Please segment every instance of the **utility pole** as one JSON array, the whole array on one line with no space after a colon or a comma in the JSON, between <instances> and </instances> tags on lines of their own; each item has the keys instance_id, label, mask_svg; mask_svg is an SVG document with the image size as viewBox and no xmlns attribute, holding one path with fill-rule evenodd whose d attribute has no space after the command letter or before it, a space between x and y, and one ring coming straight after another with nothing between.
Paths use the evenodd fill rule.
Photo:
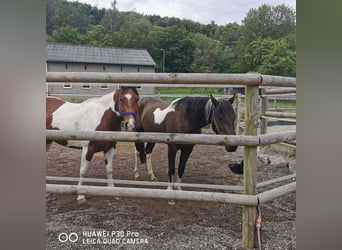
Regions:
<instances>
[{"instance_id":1,"label":"utility pole","mask_svg":"<svg viewBox=\"0 0 342 250\"><path fill-rule=\"evenodd\" d=\"M164 49L159 49L161 50L163 54L162 66L163 74L165 71L165 53Z\"/></svg>"}]
</instances>

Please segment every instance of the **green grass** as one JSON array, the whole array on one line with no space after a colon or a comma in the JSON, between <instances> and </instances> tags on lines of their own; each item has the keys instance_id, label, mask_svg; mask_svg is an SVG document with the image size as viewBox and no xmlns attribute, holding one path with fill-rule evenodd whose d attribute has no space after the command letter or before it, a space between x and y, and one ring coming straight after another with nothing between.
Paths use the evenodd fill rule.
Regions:
<instances>
[{"instance_id":1,"label":"green grass","mask_svg":"<svg viewBox=\"0 0 342 250\"><path fill-rule=\"evenodd\" d=\"M270 111L277 111L273 109L271 110L269 109L272 108L278 108L277 112L295 112L296 105L296 101L294 100L277 100L276 105L274 101L275 100L269 100L268 103L268 108ZM290 109L285 109L288 108Z\"/></svg>"},{"instance_id":2,"label":"green grass","mask_svg":"<svg viewBox=\"0 0 342 250\"><path fill-rule=\"evenodd\" d=\"M180 95L184 96L191 95L197 95L202 96L212 94L214 95L221 94L219 88L208 88L200 87L202 88L196 87L197 88L185 87L172 87L168 88L160 87L155 87L155 93L157 97L159 94L164 95L168 95L166 94L173 95ZM177 97L161 97L161 101L162 100L167 103L171 103Z\"/></svg>"},{"instance_id":3,"label":"green grass","mask_svg":"<svg viewBox=\"0 0 342 250\"><path fill-rule=\"evenodd\" d=\"M183 96L192 95L196 95L203 96L211 94L216 95L221 95L221 89L219 88L207 87L209 88L199 87L167 87L169 88L161 87L156 87L155 90L156 97L159 95L179 95ZM294 108L296 107L296 100L277 100L276 105L278 109L278 112L295 112ZM171 103L177 97L165 97L161 97L161 101L162 100L167 103ZM75 103L79 103L85 101L80 99L72 98L68 98L68 101ZM274 108L275 104L274 100L268 100L268 108ZM246 99L241 98L241 103L243 107ZM285 109L289 107L291 109ZM269 111L275 111L274 109Z\"/></svg>"},{"instance_id":4,"label":"green grass","mask_svg":"<svg viewBox=\"0 0 342 250\"><path fill-rule=\"evenodd\" d=\"M202 88L195 87L197 88L183 87L176 87L168 88L160 87L156 87L155 89L155 93L166 94L185 94L183 95L190 94L202 94L200 95L209 94L220 94L220 89L218 88L206 88L200 87Z\"/></svg>"},{"instance_id":5,"label":"green grass","mask_svg":"<svg viewBox=\"0 0 342 250\"><path fill-rule=\"evenodd\" d=\"M209 88L211 87L206 88L200 87L202 88L180 87L171 87L167 88L161 87L156 87L155 90L156 96L161 95L168 95L166 94L174 95L176 94L185 96L188 95L207 95L211 94L216 95L221 95L221 89L219 88ZM276 105L276 107L279 109L276 111L280 112L295 112L296 105L296 101L294 100L277 100ZM165 101L167 103L171 103L177 97L161 97L161 100ZM270 108L274 108L275 106L274 100L269 100L268 103L268 107ZM244 98L241 98L241 103L244 107L245 100ZM271 111L275 111L276 110L269 110ZM290 108L288 109L285 108Z\"/></svg>"}]
</instances>

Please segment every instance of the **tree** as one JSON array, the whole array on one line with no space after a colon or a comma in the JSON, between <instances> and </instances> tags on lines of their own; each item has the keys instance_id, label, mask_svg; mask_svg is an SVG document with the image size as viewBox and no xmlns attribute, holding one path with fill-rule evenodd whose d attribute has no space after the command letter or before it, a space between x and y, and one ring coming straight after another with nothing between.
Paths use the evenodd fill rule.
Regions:
<instances>
[{"instance_id":1,"label":"tree","mask_svg":"<svg viewBox=\"0 0 342 250\"><path fill-rule=\"evenodd\" d=\"M65 43L77 44L81 42L81 36L80 32L76 28L69 26L63 26L53 31L52 38L52 40L56 42Z\"/></svg>"},{"instance_id":2,"label":"tree","mask_svg":"<svg viewBox=\"0 0 342 250\"><path fill-rule=\"evenodd\" d=\"M294 33L296 32L296 18L295 11L283 4L281 5L272 7L269 5L264 4L257 9L250 9L243 21L243 36L244 44L247 44L259 37L264 38L279 39Z\"/></svg>"},{"instance_id":3,"label":"tree","mask_svg":"<svg viewBox=\"0 0 342 250\"><path fill-rule=\"evenodd\" d=\"M147 49L156 63L156 72L162 72L162 48L165 53L165 71L170 72L197 72L236 73L252 71L258 71L265 74L277 74L291 76L295 76L296 42L296 20L295 11L285 5L274 6L262 5L256 9L251 9L243 20L243 24L231 23L224 26L218 25L213 21L209 24L202 24L189 20L172 17L161 17L157 15L149 16L139 14L133 11L127 12L120 12L117 8L117 0L111 0L111 9L98 9L89 5L78 2L71 2L64 0L46 0L46 41L78 44L79 43L101 46L109 46Z\"/></svg>"},{"instance_id":4,"label":"tree","mask_svg":"<svg viewBox=\"0 0 342 250\"><path fill-rule=\"evenodd\" d=\"M165 53L165 72L182 72L186 73L191 71L191 64L193 60L194 56L195 46L194 42L184 28L182 29L175 26L164 28L160 34L160 48L164 49Z\"/></svg>"},{"instance_id":5,"label":"tree","mask_svg":"<svg viewBox=\"0 0 342 250\"><path fill-rule=\"evenodd\" d=\"M104 26L105 30L109 32L114 32L118 31L120 26L120 22L118 22L119 14L119 12L116 6L117 6L117 1L115 0L111 2L111 8L106 10L101 21L101 25Z\"/></svg>"},{"instance_id":6,"label":"tree","mask_svg":"<svg viewBox=\"0 0 342 250\"><path fill-rule=\"evenodd\" d=\"M224 46L227 46L231 48L234 48L239 40L240 40L242 36L242 32L241 27L239 24L235 23L229 23L223 28L219 39Z\"/></svg>"},{"instance_id":7,"label":"tree","mask_svg":"<svg viewBox=\"0 0 342 250\"><path fill-rule=\"evenodd\" d=\"M252 42L245 47L242 58L239 65L242 72L254 71L263 74L277 75L288 76L296 76L296 53L290 50L287 42L283 39L277 40L273 40L269 38L264 39L260 38Z\"/></svg>"},{"instance_id":8,"label":"tree","mask_svg":"<svg viewBox=\"0 0 342 250\"><path fill-rule=\"evenodd\" d=\"M88 27L87 31L82 40L83 43L96 46L107 46L111 45L111 37L105 31L103 26L99 25L94 25Z\"/></svg>"},{"instance_id":9,"label":"tree","mask_svg":"<svg viewBox=\"0 0 342 250\"><path fill-rule=\"evenodd\" d=\"M218 72L218 66L220 54L223 53L219 42L204 35L197 33L193 35L193 39L196 48L194 54L194 59L191 66L191 71L194 72L204 73L211 72Z\"/></svg>"}]
</instances>

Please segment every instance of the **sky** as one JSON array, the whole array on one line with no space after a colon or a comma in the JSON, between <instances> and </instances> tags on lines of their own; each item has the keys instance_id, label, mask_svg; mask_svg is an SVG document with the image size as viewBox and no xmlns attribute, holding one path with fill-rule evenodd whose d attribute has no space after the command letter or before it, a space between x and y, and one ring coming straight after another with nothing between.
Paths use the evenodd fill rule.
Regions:
<instances>
[{"instance_id":1,"label":"sky","mask_svg":"<svg viewBox=\"0 0 342 250\"><path fill-rule=\"evenodd\" d=\"M156 14L162 17L168 16L169 17L175 17L187 19L205 24L209 24L212 21L219 25L224 25L235 22L241 24L247 13L252 8L257 8L263 4L267 4L273 6L284 4L296 10L296 0L254 0L256 1L248 0L117 0L117 9L120 11L134 11L141 14L150 15ZM112 0L78 0L78 2L86 3L99 8L110 8Z\"/></svg>"}]
</instances>

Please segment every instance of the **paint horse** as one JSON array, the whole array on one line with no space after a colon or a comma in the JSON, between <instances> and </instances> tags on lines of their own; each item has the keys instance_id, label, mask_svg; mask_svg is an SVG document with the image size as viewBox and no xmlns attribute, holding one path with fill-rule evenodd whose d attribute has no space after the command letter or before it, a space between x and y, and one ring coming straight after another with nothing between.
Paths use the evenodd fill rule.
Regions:
<instances>
[{"instance_id":1,"label":"paint horse","mask_svg":"<svg viewBox=\"0 0 342 250\"><path fill-rule=\"evenodd\" d=\"M55 97L46 97L46 129L70 130L85 131L121 131L121 122L124 121L126 131L133 131L136 124L136 118L138 111L137 103L139 99L138 91L134 88L126 87L122 87L113 92L98 98L89 99L81 103L71 103ZM113 186L112 170L114 151L116 142L86 141L74 140L66 140L68 141L56 140L57 143L67 147L82 149L80 172L80 179L78 185L82 185L84 177L88 170L90 162L93 156L97 152L103 151L106 168L108 186ZM78 195L77 200L80 203L86 202L85 195ZM46 140L46 152L50 148L52 141Z\"/></svg>"},{"instance_id":2,"label":"paint horse","mask_svg":"<svg viewBox=\"0 0 342 250\"><path fill-rule=\"evenodd\" d=\"M143 132L190 133L195 133L200 134L203 127L210 124L216 134L222 134L235 135L235 113L232 105L235 95L229 101L221 99L217 100L211 94L210 97L187 97L176 99L169 105L157 99L149 97L143 98L138 102L140 117L137 121L136 131ZM173 189L172 184L174 180L175 170L175 160L177 151L181 149L181 153L178 168L178 176L175 182L175 189L181 189L179 184L184 173L187 161L193 149L194 144L168 144L168 165L169 169L168 173L169 181L168 189ZM138 167L138 156L141 163L147 163L147 169L151 180L156 180L152 167L151 156L155 143L147 143L146 148L144 143L136 143L136 152L134 174L135 172L135 178L139 178ZM226 151L233 152L237 150L237 146L225 146Z\"/></svg>"}]
</instances>

